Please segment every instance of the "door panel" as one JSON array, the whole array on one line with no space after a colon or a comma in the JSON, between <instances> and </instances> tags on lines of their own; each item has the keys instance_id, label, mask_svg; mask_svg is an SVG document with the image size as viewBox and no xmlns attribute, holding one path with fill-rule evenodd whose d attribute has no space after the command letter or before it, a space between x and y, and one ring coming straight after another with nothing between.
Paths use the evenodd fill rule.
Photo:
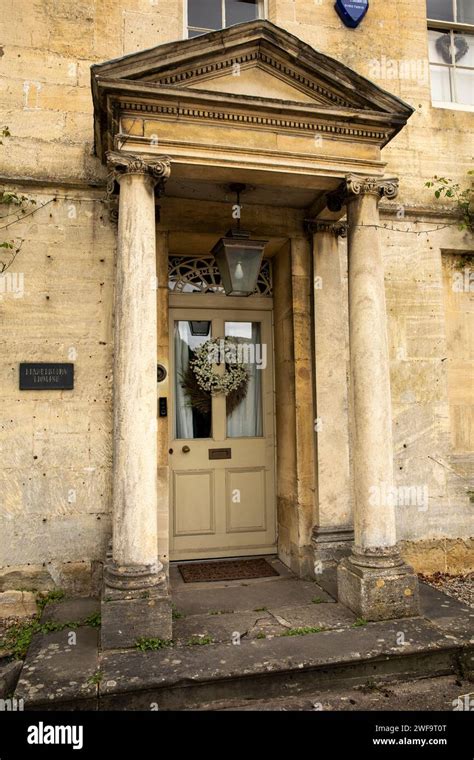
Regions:
<instances>
[{"instance_id":1,"label":"door panel","mask_svg":"<svg viewBox=\"0 0 474 760\"><path fill-rule=\"evenodd\" d=\"M182 536L215 533L214 490L214 472L203 470L199 471L174 471L174 491L176 496L174 502L175 507L174 516L175 536ZM176 509L176 504L180 504L180 510Z\"/></svg>"},{"instance_id":2,"label":"door panel","mask_svg":"<svg viewBox=\"0 0 474 760\"><path fill-rule=\"evenodd\" d=\"M267 527L266 513L265 472L264 468L243 469L227 470L226 474L227 480L226 496L227 510L227 520L226 529L227 533L251 531L265 531Z\"/></svg>"},{"instance_id":3,"label":"door panel","mask_svg":"<svg viewBox=\"0 0 474 760\"><path fill-rule=\"evenodd\" d=\"M170 465L172 470L171 559L187 559L275 552L276 536L276 521L274 475L274 405L271 313L267 311L174 309L170 312L170 333L173 337L170 360L173 393L170 406ZM232 395L203 395L193 376L189 373L194 350L210 338L232 337L236 354L221 353L214 369L223 373L226 361L243 363L247 370L247 383Z\"/></svg>"}]
</instances>

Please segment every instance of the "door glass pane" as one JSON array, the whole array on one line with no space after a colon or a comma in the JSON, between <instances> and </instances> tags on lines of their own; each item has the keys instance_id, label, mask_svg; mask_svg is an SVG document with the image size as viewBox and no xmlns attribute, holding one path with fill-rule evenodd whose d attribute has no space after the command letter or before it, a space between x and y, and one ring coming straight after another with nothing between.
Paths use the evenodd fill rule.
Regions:
<instances>
[{"instance_id":1,"label":"door glass pane","mask_svg":"<svg viewBox=\"0 0 474 760\"><path fill-rule=\"evenodd\" d=\"M230 345L231 349L226 358L227 366L243 367L246 373L246 377L237 389L228 394L226 400L227 422L227 437L258 437L263 435L262 384L262 373L267 363L267 346L261 344L261 324L256 322L225 322L225 336L236 339L225 344Z\"/></svg>"},{"instance_id":2,"label":"door glass pane","mask_svg":"<svg viewBox=\"0 0 474 760\"><path fill-rule=\"evenodd\" d=\"M461 104L474 105L474 69L456 69L456 88L457 102Z\"/></svg>"},{"instance_id":3,"label":"door glass pane","mask_svg":"<svg viewBox=\"0 0 474 760\"><path fill-rule=\"evenodd\" d=\"M427 18L435 20L447 20L454 21L453 4L453 0L427 0ZM466 0L469 2L472 0Z\"/></svg>"},{"instance_id":4,"label":"door glass pane","mask_svg":"<svg viewBox=\"0 0 474 760\"><path fill-rule=\"evenodd\" d=\"M175 322L174 337L175 365L175 438L180 439L212 438L212 400L210 394L200 388L190 363L194 357L194 351L211 337L211 321L179 321Z\"/></svg>"},{"instance_id":5,"label":"door glass pane","mask_svg":"<svg viewBox=\"0 0 474 760\"><path fill-rule=\"evenodd\" d=\"M431 65L430 68L432 99L435 102L440 102L447 103L452 101L449 67L444 67Z\"/></svg>"},{"instance_id":6,"label":"door glass pane","mask_svg":"<svg viewBox=\"0 0 474 760\"><path fill-rule=\"evenodd\" d=\"M215 30L222 28L222 5L221 0L188 0L188 26Z\"/></svg>"},{"instance_id":7,"label":"door glass pane","mask_svg":"<svg viewBox=\"0 0 474 760\"><path fill-rule=\"evenodd\" d=\"M457 0L457 20L459 23L474 24L474 4L473 0Z\"/></svg>"},{"instance_id":8,"label":"door glass pane","mask_svg":"<svg viewBox=\"0 0 474 760\"><path fill-rule=\"evenodd\" d=\"M248 21L258 18L258 0L226 0L225 7L226 18L225 19L226 26L231 26L231 25Z\"/></svg>"}]
</instances>

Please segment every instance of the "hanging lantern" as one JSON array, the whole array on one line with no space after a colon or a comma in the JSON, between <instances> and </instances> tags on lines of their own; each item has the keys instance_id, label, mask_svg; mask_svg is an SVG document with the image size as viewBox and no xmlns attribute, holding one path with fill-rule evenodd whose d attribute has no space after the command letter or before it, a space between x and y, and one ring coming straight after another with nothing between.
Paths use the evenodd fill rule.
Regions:
<instances>
[{"instance_id":1,"label":"hanging lantern","mask_svg":"<svg viewBox=\"0 0 474 760\"><path fill-rule=\"evenodd\" d=\"M237 203L238 215L236 228L229 230L225 237L221 238L212 250L219 270L226 295L233 296L251 296L255 291L262 261L265 246L268 241L252 240L250 232L240 229L240 193L245 189L245 185L235 184L230 187L237 195Z\"/></svg>"},{"instance_id":2,"label":"hanging lantern","mask_svg":"<svg viewBox=\"0 0 474 760\"><path fill-rule=\"evenodd\" d=\"M211 324L210 321L196 321L194 320L189 322L190 330L192 336L199 337L207 337L210 333L210 328Z\"/></svg>"}]
</instances>

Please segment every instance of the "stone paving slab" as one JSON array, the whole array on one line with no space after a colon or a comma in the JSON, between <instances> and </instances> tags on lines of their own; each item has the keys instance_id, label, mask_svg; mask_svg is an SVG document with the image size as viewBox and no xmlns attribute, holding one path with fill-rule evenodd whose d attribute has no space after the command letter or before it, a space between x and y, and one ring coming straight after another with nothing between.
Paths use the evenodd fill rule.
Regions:
<instances>
[{"instance_id":1,"label":"stone paving slab","mask_svg":"<svg viewBox=\"0 0 474 760\"><path fill-rule=\"evenodd\" d=\"M195 615L175 621L173 625L173 641L179 645L186 645L197 637L212 637L213 642L230 642L237 632L241 638L248 636L254 636L262 630L261 622L267 622L267 633L271 629L274 635L285 629L267 612L241 612L218 615Z\"/></svg>"},{"instance_id":2,"label":"stone paving slab","mask_svg":"<svg viewBox=\"0 0 474 760\"><path fill-rule=\"evenodd\" d=\"M272 607L292 607L312 604L312 599L319 598L326 602L334 603L332 597L312 581L278 579L272 582L256 584L244 584L215 588L210 584L205 588L196 589L194 584L189 584L189 588L181 587L172 590L172 598L175 609L187 616L221 611L232 612L255 611L265 611Z\"/></svg>"},{"instance_id":3,"label":"stone paving slab","mask_svg":"<svg viewBox=\"0 0 474 760\"><path fill-rule=\"evenodd\" d=\"M269 611L281 622L282 626L289 628L314 627L318 627L327 629L340 628L351 626L356 621L356 616L352 612L342 605L338 603L326 604L328 603L318 603L309 605L290 607L271 607Z\"/></svg>"},{"instance_id":4,"label":"stone paving slab","mask_svg":"<svg viewBox=\"0 0 474 760\"><path fill-rule=\"evenodd\" d=\"M106 709L123 706L127 709L148 709L149 703L171 689L174 701L185 698L183 690L179 696L176 687L205 686L213 695L219 692L219 683L232 691L238 683L254 683L265 694L269 684L268 675L282 675L278 688L288 688L305 672L315 673L314 678L333 679L334 667L367 665L372 673L371 662L406 661L399 667L406 673L415 673L414 656L419 655L424 676L429 666L426 662L426 654L440 655L434 666L435 674L450 672L454 669L455 653L464 645L442 635L437 628L421 618L379 623L372 623L360 628L336 630L299 636L279 636L272 639L244 639L238 647L231 644L212 644L196 647L173 647L154 652L136 652L108 653L101 657L101 669L103 676L99 689L101 698ZM405 643L399 644L402 631Z\"/></svg>"},{"instance_id":5,"label":"stone paving slab","mask_svg":"<svg viewBox=\"0 0 474 760\"><path fill-rule=\"evenodd\" d=\"M452 635L458 638L474 643L474 608L471 608L455 599L424 583L420 583L420 600L422 615L427 618L439 628L447 635Z\"/></svg>"},{"instance_id":6,"label":"stone paving slab","mask_svg":"<svg viewBox=\"0 0 474 760\"><path fill-rule=\"evenodd\" d=\"M239 612L215 615L193 615L173 621L173 641L180 645L185 645L194 637L212 637L213 642L230 642L235 634L239 632L240 638L262 638L282 635L287 629L306 627L318 627L328 629L350 626L355 620L355 616L341 605L333 603L323 603L306 605L299 607L280 607L258 612Z\"/></svg>"},{"instance_id":7,"label":"stone paving slab","mask_svg":"<svg viewBox=\"0 0 474 760\"><path fill-rule=\"evenodd\" d=\"M48 703L54 702L57 709L63 704L70 702L84 701L84 707L97 698L97 685L91 680L98 671L98 630L88 627L75 629L76 645L69 644L68 636L70 632L66 629L62 631L34 636L24 664L15 694L18 699L24 698L26 710L31 705L48 707Z\"/></svg>"},{"instance_id":8,"label":"stone paving slab","mask_svg":"<svg viewBox=\"0 0 474 760\"><path fill-rule=\"evenodd\" d=\"M100 611L100 601L97 599L83 597L85 598L75 598L62 600L58 602L50 603L45 607L41 618L42 622L53 622L64 623L76 621L80 622L94 614Z\"/></svg>"},{"instance_id":9,"label":"stone paving slab","mask_svg":"<svg viewBox=\"0 0 474 760\"><path fill-rule=\"evenodd\" d=\"M439 619L444 617L451 618L457 617L461 619L464 618L470 614L474 614L474 608L470 608L466 605L427 584L420 582L420 601L422 614L432 620Z\"/></svg>"}]
</instances>

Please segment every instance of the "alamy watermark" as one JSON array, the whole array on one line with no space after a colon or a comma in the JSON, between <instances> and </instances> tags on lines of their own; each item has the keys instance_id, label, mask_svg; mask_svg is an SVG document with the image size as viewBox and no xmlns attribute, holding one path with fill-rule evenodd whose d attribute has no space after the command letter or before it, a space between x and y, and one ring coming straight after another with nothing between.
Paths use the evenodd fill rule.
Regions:
<instances>
[{"instance_id":1,"label":"alamy watermark","mask_svg":"<svg viewBox=\"0 0 474 760\"><path fill-rule=\"evenodd\" d=\"M217 344L215 343L209 346L208 359L210 364L234 364L256 365L257 369L262 370L266 368L267 364L267 344L240 342L232 343L224 339L220 339Z\"/></svg>"},{"instance_id":2,"label":"alamy watermark","mask_svg":"<svg viewBox=\"0 0 474 760\"><path fill-rule=\"evenodd\" d=\"M12 272L8 272L6 273L0 274L0 301L2 301L5 295L11 296L16 299L23 298L24 294L24 273Z\"/></svg>"},{"instance_id":3,"label":"alamy watermark","mask_svg":"<svg viewBox=\"0 0 474 760\"><path fill-rule=\"evenodd\" d=\"M379 59L374 58L369 61L369 77L374 80L409 80L416 81L419 85L428 83L429 79L429 63L426 58L418 59L393 59L383 55Z\"/></svg>"},{"instance_id":4,"label":"alamy watermark","mask_svg":"<svg viewBox=\"0 0 474 760\"><path fill-rule=\"evenodd\" d=\"M370 505L379 507L388 506L402 507L405 506L413 506L417 507L419 511L427 511L429 499L428 487L426 484L422 485L414 485L408 486L404 485L396 486L383 483L377 486L373 486L369 488L369 501Z\"/></svg>"}]
</instances>

